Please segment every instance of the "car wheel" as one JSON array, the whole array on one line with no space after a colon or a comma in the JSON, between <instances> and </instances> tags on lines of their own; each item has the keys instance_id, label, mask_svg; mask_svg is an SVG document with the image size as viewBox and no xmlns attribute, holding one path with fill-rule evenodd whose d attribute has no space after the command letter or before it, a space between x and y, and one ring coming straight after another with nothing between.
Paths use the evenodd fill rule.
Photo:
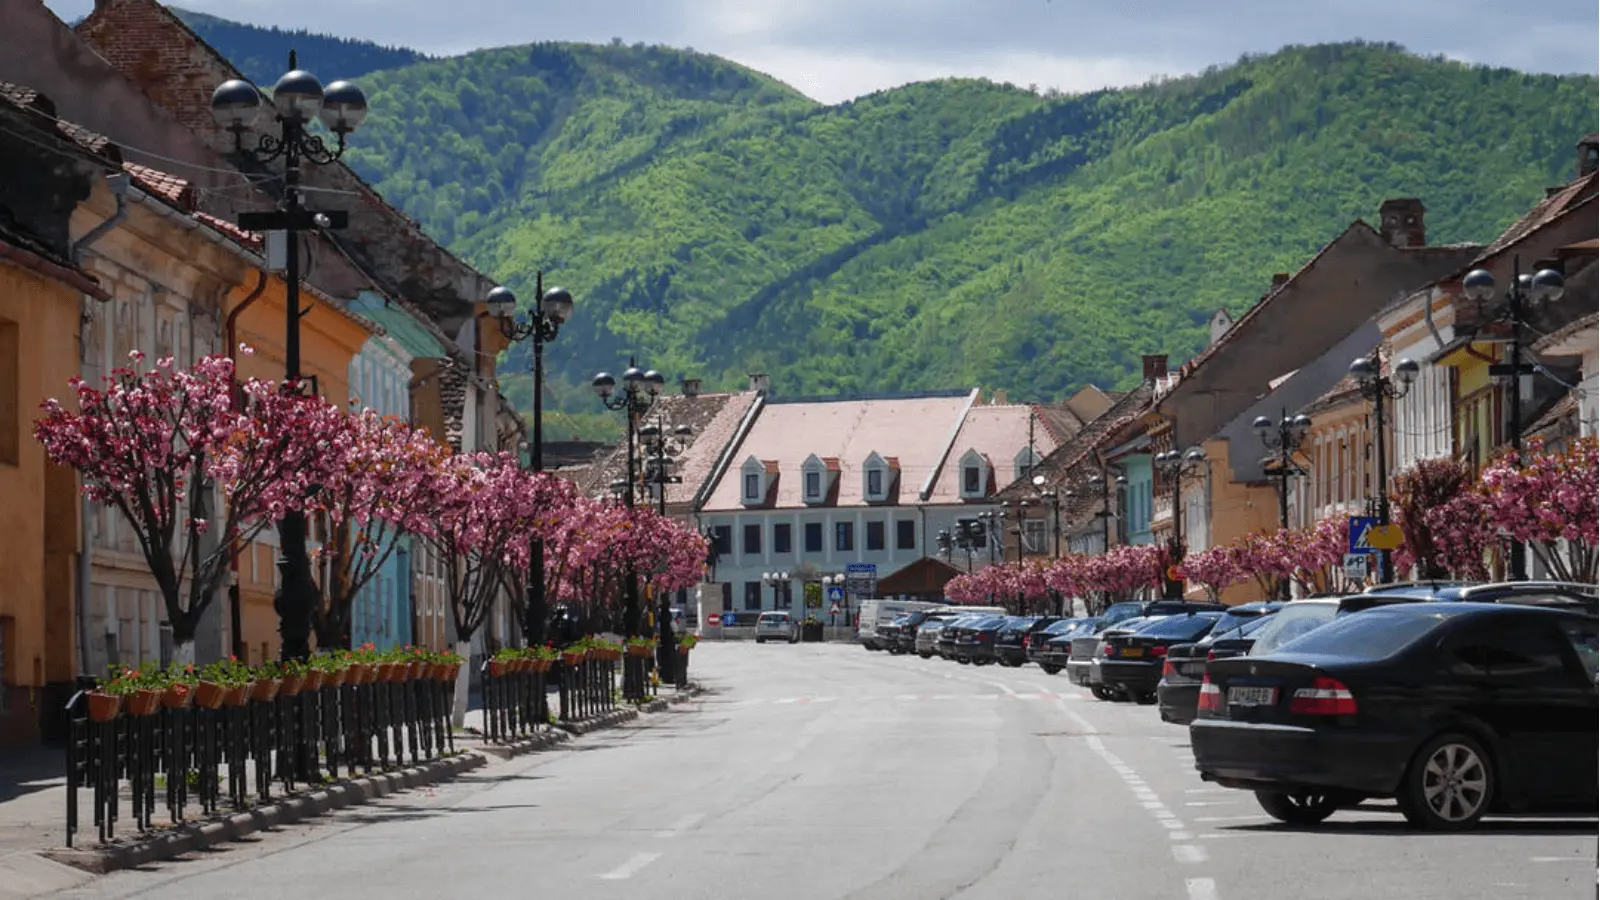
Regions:
<instances>
[{"instance_id":1,"label":"car wheel","mask_svg":"<svg viewBox=\"0 0 1600 900\"><path fill-rule=\"evenodd\" d=\"M1322 822L1339 809L1340 805L1338 796L1330 793L1312 792L1294 792L1256 791L1255 796L1265 812L1277 820L1294 825L1310 825Z\"/></svg>"},{"instance_id":2,"label":"car wheel","mask_svg":"<svg viewBox=\"0 0 1600 900\"><path fill-rule=\"evenodd\" d=\"M1116 699L1117 695L1109 689L1101 685L1090 685L1091 692L1095 698L1104 701L1112 701Z\"/></svg>"},{"instance_id":3,"label":"car wheel","mask_svg":"<svg viewBox=\"0 0 1600 900\"><path fill-rule=\"evenodd\" d=\"M765 643L766 638L762 637L757 637L755 641L759 644Z\"/></svg>"},{"instance_id":4,"label":"car wheel","mask_svg":"<svg viewBox=\"0 0 1600 900\"><path fill-rule=\"evenodd\" d=\"M1040 663L1040 668L1048 674L1053 675L1059 674L1062 666Z\"/></svg>"},{"instance_id":5,"label":"car wheel","mask_svg":"<svg viewBox=\"0 0 1600 900\"><path fill-rule=\"evenodd\" d=\"M1473 827L1487 811L1494 794L1495 774L1487 753L1478 741L1461 733L1447 733L1436 737L1424 744L1409 767L1397 798L1401 811L1412 825L1436 831L1463 830Z\"/></svg>"},{"instance_id":6,"label":"car wheel","mask_svg":"<svg viewBox=\"0 0 1600 900\"><path fill-rule=\"evenodd\" d=\"M1137 701L1139 705L1154 705L1157 701L1157 694L1152 691L1147 693L1142 693L1137 696Z\"/></svg>"}]
</instances>

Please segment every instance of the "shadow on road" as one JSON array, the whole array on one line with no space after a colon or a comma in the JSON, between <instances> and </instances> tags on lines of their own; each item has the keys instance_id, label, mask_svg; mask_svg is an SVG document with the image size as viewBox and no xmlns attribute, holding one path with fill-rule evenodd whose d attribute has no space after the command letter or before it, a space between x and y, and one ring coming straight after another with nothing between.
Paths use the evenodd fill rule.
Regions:
<instances>
[{"instance_id":1,"label":"shadow on road","mask_svg":"<svg viewBox=\"0 0 1600 900\"><path fill-rule=\"evenodd\" d=\"M1597 826L1596 818L1561 819L1541 818L1485 818L1468 832L1432 832L1414 828L1393 809L1363 807L1361 811L1389 812L1393 818L1352 821L1330 821L1308 826L1272 822L1224 827L1218 830L1242 834L1263 833L1347 834L1383 836L1400 835L1419 837L1457 837L1463 834L1550 836L1594 834Z\"/></svg>"}]
</instances>

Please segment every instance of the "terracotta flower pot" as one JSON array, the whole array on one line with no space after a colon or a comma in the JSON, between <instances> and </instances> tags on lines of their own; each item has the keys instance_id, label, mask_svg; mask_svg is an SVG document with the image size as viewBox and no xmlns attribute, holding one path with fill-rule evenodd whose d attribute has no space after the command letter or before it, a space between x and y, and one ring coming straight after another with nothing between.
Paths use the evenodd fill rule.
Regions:
<instances>
[{"instance_id":1,"label":"terracotta flower pot","mask_svg":"<svg viewBox=\"0 0 1600 900\"><path fill-rule=\"evenodd\" d=\"M343 668L327 670L321 672L321 685L324 687L331 687L336 688L342 686L347 683L348 678L347 669Z\"/></svg>"},{"instance_id":2,"label":"terracotta flower pot","mask_svg":"<svg viewBox=\"0 0 1600 900\"><path fill-rule=\"evenodd\" d=\"M506 662L499 660L490 660L489 665L490 674L495 677L501 677L506 674Z\"/></svg>"},{"instance_id":3,"label":"terracotta flower pot","mask_svg":"<svg viewBox=\"0 0 1600 900\"><path fill-rule=\"evenodd\" d=\"M108 722L116 718L122 707L123 698L118 695L113 695L100 691L92 691L87 696L89 719L95 722Z\"/></svg>"},{"instance_id":4,"label":"terracotta flower pot","mask_svg":"<svg viewBox=\"0 0 1600 900\"><path fill-rule=\"evenodd\" d=\"M305 681L305 675L289 675L282 678L278 691L279 696L291 697L296 696L302 691Z\"/></svg>"},{"instance_id":5,"label":"terracotta flower pot","mask_svg":"<svg viewBox=\"0 0 1600 900\"><path fill-rule=\"evenodd\" d=\"M133 694L126 697L124 703L124 708L129 715L135 717L143 717L151 715L159 708L162 692L153 690L138 690Z\"/></svg>"},{"instance_id":6,"label":"terracotta flower pot","mask_svg":"<svg viewBox=\"0 0 1600 900\"><path fill-rule=\"evenodd\" d=\"M545 673L549 671L552 664L551 660L544 658L530 660L530 671L537 673Z\"/></svg>"},{"instance_id":7,"label":"terracotta flower pot","mask_svg":"<svg viewBox=\"0 0 1600 900\"><path fill-rule=\"evenodd\" d=\"M258 679L251 684L250 699L261 702L269 702L276 698L282 683L279 679Z\"/></svg>"},{"instance_id":8,"label":"terracotta flower pot","mask_svg":"<svg viewBox=\"0 0 1600 900\"><path fill-rule=\"evenodd\" d=\"M163 706L169 709L180 709L187 708L193 703L195 696L195 686L186 684L172 684L162 693L161 702Z\"/></svg>"},{"instance_id":9,"label":"terracotta flower pot","mask_svg":"<svg viewBox=\"0 0 1600 900\"><path fill-rule=\"evenodd\" d=\"M366 683L370 666L365 663L352 663L345 668L346 676L346 683L353 686L360 685Z\"/></svg>"},{"instance_id":10,"label":"terracotta flower pot","mask_svg":"<svg viewBox=\"0 0 1600 900\"><path fill-rule=\"evenodd\" d=\"M435 681L445 681L449 680L451 671L451 665L447 663L435 663L432 667L430 675Z\"/></svg>"},{"instance_id":11,"label":"terracotta flower pot","mask_svg":"<svg viewBox=\"0 0 1600 900\"><path fill-rule=\"evenodd\" d=\"M195 687L195 697L194 702L197 707L209 710L215 710L221 707L226 697L228 689L219 684L208 682L200 682Z\"/></svg>"},{"instance_id":12,"label":"terracotta flower pot","mask_svg":"<svg viewBox=\"0 0 1600 900\"><path fill-rule=\"evenodd\" d=\"M637 658L647 658L653 654L653 648L642 645L628 645L626 652L630 656Z\"/></svg>"},{"instance_id":13,"label":"terracotta flower pot","mask_svg":"<svg viewBox=\"0 0 1600 900\"><path fill-rule=\"evenodd\" d=\"M586 654L581 651L577 652L564 652L562 655L562 661L568 665L576 665L580 664L585 660Z\"/></svg>"},{"instance_id":14,"label":"terracotta flower pot","mask_svg":"<svg viewBox=\"0 0 1600 900\"><path fill-rule=\"evenodd\" d=\"M226 688L226 693L222 704L229 707L241 707L245 705L249 697L251 685L246 684Z\"/></svg>"},{"instance_id":15,"label":"terracotta flower pot","mask_svg":"<svg viewBox=\"0 0 1600 900\"><path fill-rule=\"evenodd\" d=\"M301 690L306 692L318 690L322 686L324 673L320 670L316 669L310 669L304 674Z\"/></svg>"},{"instance_id":16,"label":"terracotta flower pot","mask_svg":"<svg viewBox=\"0 0 1600 900\"><path fill-rule=\"evenodd\" d=\"M460 670L463 664L459 662L449 664L448 680L453 681L458 679Z\"/></svg>"}]
</instances>

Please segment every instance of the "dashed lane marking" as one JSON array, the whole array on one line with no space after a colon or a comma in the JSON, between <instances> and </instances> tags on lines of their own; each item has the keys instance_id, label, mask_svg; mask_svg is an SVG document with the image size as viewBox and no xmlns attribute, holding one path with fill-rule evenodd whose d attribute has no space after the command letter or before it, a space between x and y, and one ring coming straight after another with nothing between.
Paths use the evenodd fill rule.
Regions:
<instances>
[{"instance_id":1,"label":"dashed lane marking","mask_svg":"<svg viewBox=\"0 0 1600 900\"><path fill-rule=\"evenodd\" d=\"M1203 847L1197 845L1183 844L1174 844L1171 848L1175 860L1181 863L1196 864L1208 861L1209 855Z\"/></svg>"},{"instance_id":2,"label":"dashed lane marking","mask_svg":"<svg viewBox=\"0 0 1600 900\"><path fill-rule=\"evenodd\" d=\"M667 829L655 832L655 837L665 839L671 838L692 827L703 818L703 814L690 814L681 818Z\"/></svg>"},{"instance_id":3,"label":"dashed lane marking","mask_svg":"<svg viewBox=\"0 0 1600 900\"><path fill-rule=\"evenodd\" d=\"M1189 900L1216 900L1217 894L1214 880L1209 878L1192 878L1185 881L1186 888Z\"/></svg>"},{"instance_id":4,"label":"dashed lane marking","mask_svg":"<svg viewBox=\"0 0 1600 900\"><path fill-rule=\"evenodd\" d=\"M617 868L600 876L603 880L625 880L661 856L660 852L641 852L636 854Z\"/></svg>"}]
</instances>

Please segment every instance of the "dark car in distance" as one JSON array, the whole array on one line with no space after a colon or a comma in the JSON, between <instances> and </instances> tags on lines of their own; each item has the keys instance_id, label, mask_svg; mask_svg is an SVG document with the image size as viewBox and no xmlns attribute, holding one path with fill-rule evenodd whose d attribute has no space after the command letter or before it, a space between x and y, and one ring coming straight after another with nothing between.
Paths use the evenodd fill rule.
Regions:
<instances>
[{"instance_id":1,"label":"dark car in distance","mask_svg":"<svg viewBox=\"0 0 1600 900\"><path fill-rule=\"evenodd\" d=\"M1203 638L1224 615L1220 612L1209 611L1172 615L1131 633L1111 633L1106 636L1100 662L1101 683L1107 691L1142 704L1154 704L1167 650L1175 644L1188 644Z\"/></svg>"},{"instance_id":2,"label":"dark car in distance","mask_svg":"<svg viewBox=\"0 0 1600 900\"><path fill-rule=\"evenodd\" d=\"M1035 663L1048 674L1057 674L1067 666L1072 649L1072 641L1076 636L1087 633L1093 629L1096 620L1085 618L1074 618L1057 621L1039 632L1026 636L1025 641L1028 660Z\"/></svg>"},{"instance_id":3,"label":"dark car in distance","mask_svg":"<svg viewBox=\"0 0 1600 900\"><path fill-rule=\"evenodd\" d=\"M998 632L1008 620L1009 616L999 615L991 615L972 620L958 627L952 656L962 664L986 665L995 661L995 644Z\"/></svg>"},{"instance_id":4,"label":"dark car in distance","mask_svg":"<svg viewBox=\"0 0 1600 900\"><path fill-rule=\"evenodd\" d=\"M1283 604L1277 601L1243 604L1229 609L1205 637L1193 643L1173 645L1168 650L1157 689L1157 700L1160 717L1165 722L1186 725L1195 718L1200 687L1208 661L1246 654L1253 642L1253 636Z\"/></svg>"},{"instance_id":5,"label":"dark car in distance","mask_svg":"<svg viewBox=\"0 0 1600 900\"><path fill-rule=\"evenodd\" d=\"M1594 814L1600 782L1600 730L1597 726L1596 675L1596 618L1577 612L1516 604L1423 603L1381 606L1341 616L1264 656L1242 656L1210 663L1201 691L1198 717L1190 726L1191 743L1202 780L1253 792L1267 814L1286 822L1309 825L1368 797L1393 797L1410 823L1433 830L1466 830L1488 812Z\"/></svg>"},{"instance_id":6,"label":"dark car in distance","mask_svg":"<svg viewBox=\"0 0 1600 900\"><path fill-rule=\"evenodd\" d=\"M995 657L999 664L1010 667L1020 667L1029 661L1027 650L1034 636L1063 618L1056 616L1021 616L1010 618L997 634L995 644Z\"/></svg>"}]
</instances>

